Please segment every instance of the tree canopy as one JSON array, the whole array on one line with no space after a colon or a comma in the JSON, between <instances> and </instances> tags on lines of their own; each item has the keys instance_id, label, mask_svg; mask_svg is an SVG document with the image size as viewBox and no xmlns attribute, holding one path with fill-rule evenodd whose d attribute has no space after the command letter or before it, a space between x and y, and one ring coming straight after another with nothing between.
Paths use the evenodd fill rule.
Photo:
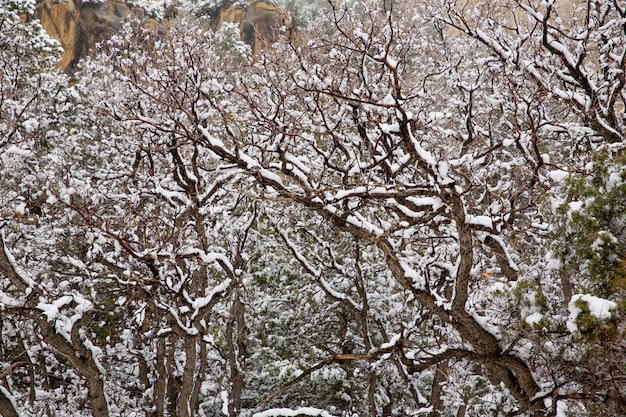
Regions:
<instances>
[{"instance_id":1,"label":"tree canopy","mask_svg":"<svg viewBox=\"0 0 626 417\"><path fill-rule=\"evenodd\" d=\"M166 35L153 33L131 20L84 63L72 81L53 68L59 48L32 18L32 1L0 0L0 200L0 416L17 416L365 416L552 416L626 415L626 343L625 120L626 4L619 1L453 1L406 2L366 0L324 4L323 22L282 29L278 40L253 56L232 24L213 31L194 18L182 16Z\"/></svg>"}]
</instances>

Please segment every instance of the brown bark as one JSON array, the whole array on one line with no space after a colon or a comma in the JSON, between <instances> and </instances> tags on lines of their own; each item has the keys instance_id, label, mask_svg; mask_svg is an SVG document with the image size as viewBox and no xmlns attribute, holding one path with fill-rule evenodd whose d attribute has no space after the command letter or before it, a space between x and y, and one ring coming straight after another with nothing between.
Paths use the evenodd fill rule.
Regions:
<instances>
[{"instance_id":1,"label":"brown bark","mask_svg":"<svg viewBox=\"0 0 626 417\"><path fill-rule=\"evenodd\" d=\"M53 326L44 318L40 318L39 323L44 341L53 348L55 352L65 357L72 365L86 380L88 391L88 397L92 412L93 417L109 417L108 405L104 391L104 378L97 366L91 350L84 345L79 334L79 330L82 326L89 322L91 318L89 312L85 312L81 318L72 328L70 342L56 332Z\"/></svg>"},{"instance_id":2,"label":"brown bark","mask_svg":"<svg viewBox=\"0 0 626 417\"><path fill-rule=\"evenodd\" d=\"M14 266L11 262L7 254L7 250L5 243L4 238L0 232L0 271L4 276L8 278L11 283L21 292L25 291L28 286L27 281L16 271Z\"/></svg>"},{"instance_id":3,"label":"brown bark","mask_svg":"<svg viewBox=\"0 0 626 417\"><path fill-rule=\"evenodd\" d=\"M565 270L561 269L559 272L562 289L563 293L563 297L564 307L567 308L572 297L573 293L573 289L571 281L568 274Z\"/></svg>"},{"instance_id":4,"label":"brown bark","mask_svg":"<svg viewBox=\"0 0 626 417\"><path fill-rule=\"evenodd\" d=\"M4 393L4 389L7 389L3 387L0 390L0 417L19 417L18 411L17 413L12 402Z\"/></svg>"},{"instance_id":5,"label":"brown bark","mask_svg":"<svg viewBox=\"0 0 626 417\"><path fill-rule=\"evenodd\" d=\"M180 381L176 375L176 367L175 356L178 340L178 336L174 334L170 334L170 341L166 355L166 400L166 409L170 417L171 416L177 416L177 404L178 406L177 398L180 387Z\"/></svg>"},{"instance_id":6,"label":"brown bark","mask_svg":"<svg viewBox=\"0 0 626 417\"><path fill-rule=\"evenodd\" d=\"M195 369L196 367L197 352L196 337L187 337L184 339L185 359L185 363L179 392L177 400L177 411L179 417L192 417L195 415L195 411L192 407L192 399L194 384L196 377Z\"/></svg>"},{"instance_id":7,"label":"brown bark","mask_svg":"<svg viewBox=\"0 0 626 417\"><path fill-rule=\"evenodd\" d=\"M459 333L461 337L473 346L475 352L463 356L468 359L483 364L495 378L504 383L507 388L519 403L526 409L531 409L537 405L531 404L531 398L538 392L539 388L532 375L530 368L520 359L508 353L503 353L496 338L482 327L465 309L465 301L454 304L451 312L440 307L432 296L424 291L414 288L413 283L406 278L405 273L390 244L384 240L379 240L379 247L385 252L387 264L398 282L414 294L416 300L445 322L449 324ZM463 287L457 282L457 289L455 295L460 300L466 299L468 290L463 291Z\"/></svg>"},{"instance_id":8,"label":"brown bark","mask_svg":"<svg viewBox=\"0 0 626 417\"><path fill-rule=\"evenodd\" d=\"M441 412L443 411L443 400L442 396L443 390L443 385L447 380L448 366L448 362L449 361L445 360L437 364L433 380L431 392L430 403L434 410L431 412L430 417L438 417L442 416Z\"/></svg>"},{"instance_id":9,"label":"brown bark","mask_svg":"<svg viewBox=\"0 0 626 417\"><path fill-rule=\"evenodd\" d=\"M91 312L85 312L81 318L73 325L69 341L56 332L55 328L43 317L39 317L39 325L44 341L53 348L54 352L64 356L68 361L85 379L87 384L89 401L93 417L108 417L109 413L104 388L104 377L99 370L92 352L84 343L79 333L79 329L91 320ZM10 260L3 237L0 234L0 270L19 291L25 291L29 287L27 278L21 275ZM34 378L34 373L30 372L31 378ZM38 293L36 287L33 292Z\"/></svg>"},{"instance_id":10,"label":"brown bark","mask_svg":"<svg viewBox=\"0 0 626 417\"><path fill-rule=\"evenodd\" d=\"M192 396L191 401L191 406L192 410L197 411L199 406L199 402L200 390L206 374L208 360L207 359L207 353L206 344L201 339L199 342L199 365L198 369L197 376L194 380L194 384Z\"/></svg>"},{"instance_id":11,"label":"brown bark","mask_svg":"<svg viewBox=\"0 0 626 417\"><path fill-rule=\"evenodd\" d=\"M165 403L166 399L165 395L167 378L166 363L166 336L162 336L157 339L156 360L156 372L157 370L156 380L154 384L154 397L155 417L163 417L165 413Z\"/></svg>"},{"instance_id":12,"label":"brown bark","mask_svg":"<svg viewBox=\"0 0 626 417\"><path fill-rule=\"evenodd\" d=\"M244 362L246 353L245 336L245 313L243 305L240 300L240 294L236 290L231 310L231 315L228 322L226 332L226 337L228 345L228 359L229 373L230 391L228 409L230 415L238 415L241 405L241 398L243 387L244 374L242 369Z\"/></svg>"},{"instance_id":13,"label":"brown bark","mask_svg":"<svg viewBox=\"0 0 626 417\"><path fill-rule=\"evenodd\" d=\"M504 250L497 241L490 236L487 236L484 241L485 244L488 245L495 254L498 264L503 275L510 281L516 281L519 275L519 271L513 269L509 263L508 259Z\"/></svg>"}]
</instances>

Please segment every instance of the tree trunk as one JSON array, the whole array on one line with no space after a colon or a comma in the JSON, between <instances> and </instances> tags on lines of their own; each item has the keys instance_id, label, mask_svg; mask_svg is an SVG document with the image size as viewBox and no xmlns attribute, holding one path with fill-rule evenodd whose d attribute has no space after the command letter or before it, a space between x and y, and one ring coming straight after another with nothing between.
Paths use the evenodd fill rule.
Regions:
<instances>
[{"instance_id":1,"label":"tree trunk","mask_svg":"<svg viewBox=\"0 0 626 417\"><path fill-rule=\"evenodd\" d=\"M231 309L231 314L226 331L226 337L228 345L228 358L229 368L230 390L228 409L231 416L237 416L241 407L241 397L243 389L243 380L244 376L242 366L246 356L245 335L246 331L245 324L244 307L240 300L240 294L235 290L233 303Z\"/></svg>"},{"instance_id":2,"label":"tree trunk","mask_svg":"<svg viewBox=\"0 0 626 417\"><path fill-rule=\"evenodd\" d=\"M19 415L15 408L14 404L7 390L0 384L0 417L19 417Z\"/></svg>"},{"instance_id":3,"label":"tree trunk","mask_svg":"<svg viewBox=\"0 0 626 417\"><path fill-rule=\"evenodd\" d=\"M154 397L155 417L164 417L165 411L165 396L167 376L166 365L165 361L166 355L166 336L162 336L157 339L156 362L156 380L154 384Z\"/></svg>"},{"instance_id":4,"label":"tree trunk","mask_svg":"<svg viewBox=\"0 0 626 417\"><path fill-rule=\"evenodd\" d=\"M167 383L166 390L166 407L169 417L178 416L177 404L178 405L177 399L180 388L180 381L176 374L176 365L175 356L177 347L178 337L177 335L172 334L170 340L169 349L166 355L166 370L167 374L166 379Z\"/></svg>"},{"instance_id":5,"label":"tree trunk","mask_svg":"<svg viewBox=\"0 0 626 417\"><path fill-rule=\"evenodd\" d=\"M441 412L443 411L443 401L442 397L443 389L443 384L447 381L448 367L448 361L446 360L437 364L433 381L432 386L431 392L430 403L433 408L433 410L430 415L430 417L438 417L442 416Z\"/></svg>"},{"instance_id":6,"label":"tree trunk","mask_svg":"<svg viewBox=\"0 0 626 417\"><path fill-rule=\"evenodd\" d=\"M564 299L564 304L565 308L567 308L572 297L573 293L572 285L568 274L562 268L559 272L560 278Z\"/></svg>"},{"instance_id":7,"label":"tree trunk","mask_svg":"<svg viewBox=\"0 0 626 417\"><path fill-rule=\"evenodd\" d=\"M67 340L56 332L53 326L44 318L39 319L39 323L44 341L49 345L53 347L54 351L64 356L71 364L85 379L87 384L89 401L92 411L92 417L109 417L108 405L104 391L104 375L101 374L91 350L84 345L79 334L79 330L83 325L91 320L89 312L85 312L81 318L73 325L71 333L71 342Z\"/></svg>"},{"instance_id":8,"label":"tree trunk","mask_svg":"<svg viewBox=\"0 0 626 417\"><path fill-rule=\"evenodd\" d=\"M189 337L191 336L184 338L185 360L185 364L183 372L182 379L177 401L177 405L178 417L194 417L195 411L192 407L192 397L196 372L195 374L197 354L196 337Z\"/></svg>"}]
</instances>

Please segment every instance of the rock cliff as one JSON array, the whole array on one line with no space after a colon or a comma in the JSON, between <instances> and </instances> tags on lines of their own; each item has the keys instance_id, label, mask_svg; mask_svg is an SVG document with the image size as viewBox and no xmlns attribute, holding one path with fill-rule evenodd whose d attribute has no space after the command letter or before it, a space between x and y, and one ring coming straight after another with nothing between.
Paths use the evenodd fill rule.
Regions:
<instances>
[{"instance_id":1,"label":"rock cliff","mask_svg":"<svg viewBox=\"0 0 626 417\"><path fill-rule=\"evenodd\" d=\"M88 54L93 47L119 29L121 22L132 15L142 21L143 25L157 32L165 33L170 21L176 15L176 9L173 7L165 12L163 18L158 20L146 14L144 10L120 0L110 0L99 2L85 2L81 0L41 0L37 2L36 15L40 20L45 30L54 38L60 42L64 50L59 65L65 68L70 72L74 70L79 60Z\"/></svg>"},{"instance_id":2,"label":"rock cliff","mask_svg":"<svg viewBox=\"0 0 626 417\"><path fill-rule=\"evenodd\" d=\"M98 43L117 31L124 20L130 17L134 17L140 20L144 26L156 32L165 34L172 21L178 15L178 7L172 6L158 19L141 8L122 0L85 1L81 0L38 0L36 14L45 30L54 38L59 40L64 50L59 65L70 72L74 71L80 59L86 56ZM265 1L252 1L246 5L235 5L230 1L226 0L211 19L212 24L217 27L225 21L239 24L242 39L251 46L255 54L263 45L276 41L280 27L291 25L288 15L278 7Z\"/></svg>"},{"instance_id":3,"label":"rock cliff","mask_svg":"<svg viewBox=\"0 0 626 417\"><path fill-rule=\"evenodd\" d=\"M258 53L259 49L268 44L275 42L282 27L290 27L291 23L289 17L286 12L282 10L277 6L265 1L252 1L246 6L237 5L233 6L227 2L220 10L214 21L218 26L224 22L238 23L242 40L251 46L254 54Z\"/></svg>"}]
</instances>

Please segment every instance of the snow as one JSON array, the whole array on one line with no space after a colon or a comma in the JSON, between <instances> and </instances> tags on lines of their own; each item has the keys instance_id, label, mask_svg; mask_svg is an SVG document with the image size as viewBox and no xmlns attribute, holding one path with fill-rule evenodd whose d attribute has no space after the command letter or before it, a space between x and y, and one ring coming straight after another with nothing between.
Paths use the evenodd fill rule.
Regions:
<instances>
[{"instance_id":1,"label":"snow","mask_svg":"<svg viewBox=\"0 0 626 417\"><path fill-rule=\"evenodd\" d=\"M84 103L101 120L80 146L73 133L59 132L49 149L36 148L26 132L55 130L56 119L46 120L42 112L28 112L16 123L22 136L2 149L4 223L10 262L24 279L36 279L23 294L1 277L0 314L7 314L6 327L24 323L25 340L60 377L72 376L72 369L41 347L36 320L11 312L30 299L38 316L66 338L75 333L107 370L106 393L113 393L111 415L132 414L155 407L155 391L137 399L123 390L139 385L138 359L143 359L155 378L184 377L190 365L195 377L203 360L209 365L201 380L200 413L229 414L228 349L224 331L234 307L230 292L235 280L241 287L248 331L256 346L242 373L253 385L253 395L262 399L325 355L329 331L345 326L346 340L370 325L373 348L391 350L403 333L414 342L407 356L426 355L435 348L476 350L455 331L455 285L460 264L458 227L472 228L474 243L466 312L530 366L542 391L561 362L550 357L584 352L584 344L570 346L571 339L547 332L524 338L525 325L536 326L561 305L557 254L545 256L554 224L538 205L526 206L546 189L531 190L518 174L533 168L527 148L530 140L527 118L562 129L544 136L541 176L552 184L545 199L568 204L565 181L594 156L576 145L591 137L571 103L554 96L553 85L547 84L545 101L535 99L524 75L535 76L531 83L554 78L561 94L588 104L586 96L562 81L569 75L553 66L557 61L527 49L540 36L504 30L493 34L488 15L476 22L486 33L478 32L507 62L497 62L487 48L473 49L475 43L442 38L431 46L416 13L411 31L384 25L363 31L358 13L345 15L348 36L356 26L355 37L325 44L323 32L311 61L304 42L293 52L276 43L280 62L262 56L258 64L238 66L212 57L211 34L187 34L169 49L169 37L159 37L150 59L126 59L146 77L135 77L132 91L107 81L100 88L113 99ZM339 363L326 367L265 411L243 407L239 414L255 417L365 413L368 399L352 397L349 404L337 400L350 389L342 372L348 367L361 381L368 372L389 376L376 381L376 407L391 405L395 414L414 415L432 412L427 399L434 368L412 376L417 401L406 408L394 393L402 372L393 362L359 363L346 367ZM514 399L478 368L466 369L466 361L450 361L443 414L455 413L465 386L471 389L475 377L484 377L489 393L476 393L476 404L490 404L505 414L516 407ZM92 339L105 353L89 342L90 326L79 329L91 304L73 292L93 289L94 298L114 294L126 319L113 323L125 330L126 338ZM512 269L519 262L520 280L539 283L547 296L519 300L514 289L527 289L490 278L503 263L479 241L502 225L509 212L521 219L493 239L499 242ZM603 320L614 315L615 303L583 294L573 298ZM10 219L15 213L28 214L25 202L46 201L38 228ZM406 52L422 58L401 61L402 95L393 89L395 59ZM165 342L169 376L156 371L155 343ZM446 198L450 190L466 214L465 225L456 224ZM71 395L49 403L53 407L86 390L83 378L74 377L75 384L62 388ZM187 357L186 340L207 342L205 357ZM169 139L179 134L182 164L172 163ZM350 105L356 105L368 135L362 138L355 130ZM608 165L608 191L621 185L623 172ZM459 152L469 120L478 139L464 152ZM26 389L12 392L23 413L30 413ZM180 181L187 169L199 188L192 196ZM86 218L61 203L70 196L84 205ZM519 59L520 54L536 61L505 70L500 68ZM337 382L323 399L314 387ZM572 303L569 327L584 313ZM410 138L398 134L405 120L410 120ZM42 389L33 410L53 394ZM304 402L288 402L303 391L311 396ZM138 122L117 123L118 118L131 118L145 112ZM573 275L573 287L584 288L584 277ZM379 61L353 59L360 50ZM143 153L129 179L135 151ZM109 315L98 316L96 325L109 325ZM532 368L537 351L548 359ZM547 339L555 344L551 351L540 348ZM109 61L97 70L112 75ZM575 39L566 42L576 60ZM470 100L463 88L475 89L474 102ZM167 63L169 51L183 61ZM80 122L67 127L82 135ZM508 81L519 81L521 88L509 89ZM566 400L574 410L579 408L576 398ZM461 64L449 66L455 56L463 57ZM95 164L85 165L85 157L95 157ZM393 40L377 49L380 38ZM521 125L509 126L519 113ZM604 146L596 134L592 146ZM158 312L150 312L149 303L158 304ZM147 330L136 335L136 322ZM197 126L196 113L208 129ZM82 110L79 100L71 115ZM185 108L176 110L178 96ZM282 66L298 71L293 77ZM510 325L513 317L524 326ZM399 271L388 267L397 260ZM232 126L236 137L223 129Z\"/></svg>"},{"instance_id":2,"label":"snow","mask_svg":"<svg viewBox=\"0 0 626 417\"><path fill-rule=\"evenodd\" d=\"M400 265L404 271L405 277L411 280L418 289L422 289L425 288L425 282L423 277L415 270L404 261L400 261Z\"/></svg>"},{"instance_id":3,"label":"snow","mask_svg":"<svg viewBox=\"0 0 626 417\"><path fill-rule=\"evenodd\" d=\"M539 312L535 312L525 317L525 322L532 327L543 319L544 316Z\"/></svg>"},{"instance_id":4,"label":"snow","mask_svg":"<svg viewBox=\"0 0 626 417\"><path fill-rule=\"evenodd\" d=\"M35 281L20 267L15 259L12 254L7 247L3 244L3 250L7 259L20 279L32 290L35 285ZM5 239L4 231L0 229L0 240L4 243Z\"/></svg>"},{"instance_id":5,"label":"snow","mask_svg":"<svg viewBox=\"0 0 626 417\"><path fill-rule=\"evenodd\" d=\"M229 287L231 283L231 279L228 279L223 282L209 291L207 290L208 294L204 297L201 297L191 301L192 308L195 310L191 317L192 321L198 314L199 310L210 304L210 303L216 295L225 292Z\"/></svg>"},{"instance_id":6,"label":"snow","mask_svg":"<svg viewBox=\"0 0 626 417\"><path fill-rule=\"evenodd\" d=\"M436 171L436 160L434 156L429 152L422 147L418 140L414 136L410 129L409 132L410 138L414 149L419 157L425 162L430 165L432 169Z\"/></svg>"},{"instance_id":7,"label":"snow","mask_svg":"<svg viewBox=\"0 0 626 417\"><path fill-rule=\"evenodd\" d=\"M583 310L575 304L580 300L587 304L590 314L599 320L604 321L612 317L612 311L617 309L617 305L615 302L587 294L574 294L572 297L568 305L569 317L567 323L568 330L573 333L579 330L576 324L576 320L578 316Z\"/></svg>"},{"instance_id":8,"label":"snow","mask_svg":"<svg viewBox=\"0 0 626 417\"><path fill-rule=\"evenodd\" d=\"M381 123L379 126L382 132L388 134L396 133L400 132L400 127L398 123L391 124Z\"/></svg>"},{"instance_id":9,"label":"snow","mask_svg":"<svg viewBox=\"0 0 626 417\"><path fill-rule=\"evenodd\" d=\"M337 191L333 197L332 193L328 192L326 198L327 201L334 202L341 200L354 195L377 196L381 196L392 195L398 192L392 188L388 188L383 186L372 187L364 186L361 186L350 189L344 189Z\"/></svg>"},{"instance_id":10,"label":"snow","mask_svg":"<svg viewBox=\"0 0 626 417\"><path fill-rule=\"evenodd\" d=\"M320 276L319 281L321 285L324 289L327 292L333 297L337 299L346 301L352 305L356 310L360 310L361 308L352 298L347 296L344 294L337 291L322 277Z\"/></svg>"},{"instance_id":11,"label":"snow","mask_svg":"<svg viewBox=\"0 0 626 417\"><path fill-rule=\"evenodd\" d=\"M5 149L3 151L3 156L6 155L16 155L24 157L29 157L33 155L31 151L20 148L14 145L10 145Z\"/></svg>"},{"instance_id":12,"label":"snow","mask_svg":"<svg viewBox=\"0 0 626 417\"><path fill-rule=\"evenodd\" d=\"M607 191L611 191L613 189L623 184L624 182L621 173L616 172L612 172L609 176L606 183L606 187Z\"/></svg>"},{"instance_id":13,"label":"snow","mask_svg":"<svg viewBox=\"0 0 626 417\"><path fill-rule=\"evenodd\" d=\"M198 125L198 127L202 134L209 142L211 146L216 148L225 149L225 146L222 140L213 136L207 129L200 125Z\"/></svg>"},{"instance_id":14,"label":"snow","mask_svg":"<svg viewBox=\"0 0 626 417\"><path fill-rule=\"evenodd\" d=\"M213 252L207 253L198 248L187 248L178 252L182 255L189 255L194 254L198 255L201 260L205 263L217 263L219 267L226 268L230 272L234 272L234 268L229 260L225 255L217 252Z\"/></svg>"},{"instance_id":15,"label":"snow","mask_svg":"<svg viewBox=\"0 0 626 417\"><path fill-rule=\"evenodd\" d=\"M295 410L284 408L279 408L267 410L263 412L253 414L253 417L292 417L301 416L324 417L335 417L324 410L310 407L302 407Z\"/></svg>"},{"instance_id":16,"label":"snow","mask_svg":"<svg viewBox=\"0 0 626 417\"><path fill-rule=\"evenodd\" d=\"M63 259L72 265L82 270L86 270L87 268L85 264L80 260L67 255Z\"/></svg>"},{"instance_id":17,"label":"snow","mask_svg":"<svg viewBox=\"0 0 626 417\"><path fill-rule=\"evenodd\" d=\"M175 320L178 327L190 336L195 336L199 333L198 329L192 326L185 324L174 307L168 306L162 303L159 303L158 307L162 309L167 310Z\"/></svg>"},{"instance_id":18,"label":"snow","mask_svg":"<svg viewBox=\"0 0 626 417\"><path fill-rule=\"evenodd\" d=\"M495 325L490 322L490 318L485 316L480 315L473 311L472 317L482 328L491 334L498 339L502 338L501 330L500 327Z\"/></svg>"},{"instance_id":19,"label":"snow","mask_svg":"<svg viewBox=\"0 0 626 417\"><path fill-rule=\"evenodd\" d=\"M22 303L19 301L13 298L1 291L0 292L0 311L6 307L21 307Z\"/></svg>"},{"instance_id":20,"label":"snow","mask_svg":"<svg viewBox=\"0 0 626 417\"><path fill-rule=\"evenodd\" d=\"M490 237L499 244L499 245L503 250L507 260L509 267L515 271L519 271L519 268L512 258L510 252L507 248L507 246L504 241L500 236L492 234L490 234Z\"/></svg>"},{"instance_id":21,"label":"snow","mask_svg":"<svg viewBox=\"0 0 626 417\"><path fill-rule=\"evenodd\" d=\"M79 294L64 295L51 303L45 303L41 296L36 308L42 311L42 314L46 316L48 322L53 321L56 332L65 338L66 340L71 341L71 333L74 324L80 320L85 312L89 311L93 308L93 304L88 300ZM74 302L75 303L74 314L69 317L61 312L62 308Z\"/></svg>"},{"instance_id":22,"label":"snow","mask_svg":"<svg viewBox=\"0 0 626 417\"><path fill-rule=\"evenodd\" d=\"M346 222L352 225L363 229L370 233L374 234L381 237L384 233L383 229L380 228L374 225L361 216L358 212L355 212L354 215L350 215L346 217Z\"/></svg>"},{"instance_id":23,"label":"snow","mask_svg":"<svg viewBox=\"0 0 626 417\"><path fill-rule=\"evenodd\" d=\"M548 269L555 270L559 270L563 267L563 263L561 259L552 251L549 251L546 255L546 265Z\"/></svg>"},{"instance_id":24,"label":"snow","mask_svg":"<svg viewBox=\"0 0 626 417\"><path fill-rule=\"evenodd\" d=\"M550 172L547 174L550 179L555 182L560 182L564 180L569 174L567 171L562 170L558 169L560 170L554 170Z\"/></svg>"},{"instance_id":25,"label":"snow","mask_svg":"<svg viewBox=\"0 0 626 417\"><path fill-rule=\"evenodd\" d=\"M478 225L483 226L489 229L493 229L493 221L491 217L489 216L483 216L485 215L478 216L468 215L466 219L466 223L469 224Z\"/></svg>"},{"instance_id":26,"label":"snow","mask_svg":"<svg viewBox=\"0 0 626 417\"><path fill-rule=\"evenodd\" d=\"M42 300L37 306L37 308L42 311L44 316L46 316L48 321L54 320L58 317L60 312L60 308L72 302L74 298L70 295L67 295L60 298L51 304L45 303Z\"/></svg>"},{"instance_id":27,"label":"snow","mask_svg":"<svg viewBox=\"0 0 626 417\"><path fill-rule=\"evenodd\" d=\"M102 378L106 375L106 371L103 366L100 360L103 356L103 352L102 349L95 345L87 338L83 335L83 344L87 349L91 351L93 361Z\"/></svg>"},{"instance_id":28,"label":"snow","mask_svg":"<svg viewBox=\"0 0 626 417\"><path fill-rule=\"evenodd\" d=\"M401 338L401 334L395 334L390 340L390 341L381 345L381 349L387 349L392 347L395 346L400 339Z\"/></svg>"},{"instance_id":29,"label":"snow","mask_svg":"<svg viewBox=\"0 0 626 417\"><path fill-rule=\"evenodd\" d=\"M266 179L283 187L284 187L282 180L282 178L278 175L266 169L262 168L259 172L260 172L261 176Z\"/></svg>"},{"instance_id":30,"label":"snow","mask_svg":"<svg viewBox=\"0 0 626 417\"><path fill-rule=\"evenodd\" d=\"M228 391L221 391L220 394L220 398L222 403L221 412L226 416L230 416L228 408L229 402L229 395Z\"/></svg>"},{"instance_id":31,"label":"snow","mask_svg":"<svg viewBox=\"0 0 626 417\"><path fill-rule=\"evenodd\" d=\"M245 153L241 150L238 150L238 158L245 163L248 170L250 170L253 168L259 167L260 165L257 161Z\"/></svg>"},{"instance_id":32,"label":"snow","mask_svg":"<svg viewBox=\"0 0 626 417\"><path fill-rule=\"evenodd\" d=\"M441 199L437 197L407 197L407 201L409 201L417 206L421 206L432 205L433 210L437 210L444 205Z\"/></svg>"},{"instance_id":33,"label":"snow","mask_svg":"<svg viewBox=\"0 0 626 417\"><path fill-rule=\"evenodd\" d=\"M570 415L568 412L569 411L569 407L567 405L565 401L561 401L557 400L556 405L556 410L554 410L552 415L556 417L566 417ZM544 405L548 408L552 408L553 402L552 398L548 398L550 397L544 399Z\"/></svg>"},{"instance_id":34,"label":"snow","mask_svg":"<svg viewBox=\"0 0 626 417\"><path fill-rule=\"evenodd\" d=\"M13 397L9 391L0 384L0 392L9 402L17 413L18 417L21 417L21 414Z\"/></svg>"},{"instance_id":35,"label":"snow","mask_svg":"<svg viewBox=\"0 0 626 417\"><path fill-rule=\"evenodd\" d=\"M34 118L32 118L27 120L22 123L27 133L33 133L38 129L39 125L39 121Z\"/></svg>"},{"instance_id":36,"label":"snow","mask_svg":"<svg viewBox=\"0 0 626 417\"><path fill-rule=\"evenodd\" d=\"M302 161L297 157L294 155L287 153L285 155L285 159L296 167L305 174L309 174L311 173L311 169Z\"/></svg>"}]
</instances>

